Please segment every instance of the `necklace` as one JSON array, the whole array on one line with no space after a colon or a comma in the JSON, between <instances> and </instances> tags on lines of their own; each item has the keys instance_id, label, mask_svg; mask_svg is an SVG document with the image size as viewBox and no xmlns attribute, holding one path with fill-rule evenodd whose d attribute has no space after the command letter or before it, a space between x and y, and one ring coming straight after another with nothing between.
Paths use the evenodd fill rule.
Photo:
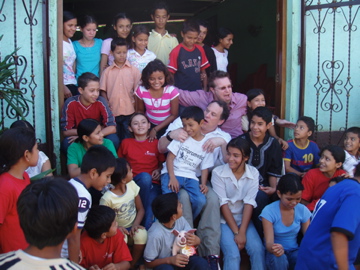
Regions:
<instances>
[{"instance_id":1,"label":"necklace","mask_svg":"<svg viewBox=\"0 0 360 270\"><path fill-rule=\"evenodd\" d=\"M157 98L153 98L151 95L151 94L150 92L151 100L151 101L153 108L156 108L156 111L160 111L159 110L162 106L163 97L163 93L162 93L161 97ZM164 90L162 90L163 91L164 93Z\"/></svg>"}]
</instances>

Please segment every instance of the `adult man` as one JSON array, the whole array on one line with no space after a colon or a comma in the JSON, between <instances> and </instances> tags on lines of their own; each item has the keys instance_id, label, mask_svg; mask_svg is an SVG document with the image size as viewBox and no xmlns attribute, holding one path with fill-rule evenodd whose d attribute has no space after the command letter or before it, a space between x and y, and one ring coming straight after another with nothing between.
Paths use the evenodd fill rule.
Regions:
<instances>
[{"instance_id":1,"label":"adult man","mask_svg":"<svg viewBox=\"0 0 360 270\"><path fill-rule=\"evenodd\" d=\"M217 269L218 256L220 253L220 207L218 198L210 186L208 186L208 191L206 195L206 204L201 213L201 218L199 222L197 234L202 241L198 249L200 255L206 256L213 269ZM218 100L214 100L208 105L204 111L205 116L204 123L201 127L202 132L208 139L204 145L204 149L210 152L213 152L216 165L223 164L226 150L226 144L231 139L230 135L219 128L227 119L229 115L229 110L227 105L225 102ZM188 135L182 128L182 123L179 117L171 124L170 124L164 136L159 141L159 151L163 153L167 151L167 145L174 139L182 142L186 139ZM183 215L193 228L192 212L188 194L185 190L180 190L180 200L183 205Z\"/></svg>"},{"instance_id":2,"label":"adult man","mask_svg":"<svg viewBox=\"0 0 360 270\"><path fill-rule=\"evenodd\" d=\"M228 72L219 71L215 71L210 75L209 80L209 92L205 92L204 90L191 91L181 90L179 88L179 101L180 105L185 106L198 106L204 110L211 101L216 100L220 100L225 102L228 106L230 110L230 114L228 119L221 127L222 130L229 133L233 139L243 133L241 125L241 117L246 113L246 109L247 99L246 95L239 93L232 93L232 85L229 76Z\"/></svg>"}]
</instances>

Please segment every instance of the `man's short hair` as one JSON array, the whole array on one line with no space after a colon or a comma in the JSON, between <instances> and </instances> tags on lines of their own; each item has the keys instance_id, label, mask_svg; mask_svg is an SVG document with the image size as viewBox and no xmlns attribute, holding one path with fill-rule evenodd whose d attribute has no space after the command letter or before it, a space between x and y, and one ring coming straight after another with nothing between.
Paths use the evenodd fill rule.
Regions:
<instances>
[{"instance_id":1,"label":"man's short hair","mask_svg":"<svg viewBox=\"0 0 360 270\"><path fill-rule=\"evenodd\" d=\"M91 171L90 170L95 168L97 172L99 175L105 171L109 168L115 167L116 163L116 160L112 152L104 146L102 145L94 145L88 149L83 158L81 166L81 172L82 174L86 174Z\"/></svg>"},{"instance_id":2,"label":"man's short hair","mask_svg":"<svg viewBox=\"0 0 360 270\"><path fill-rule=\"evenodd\" d=\"M208 82L209 89L210 88L214 88L216 87L214 82L216 79L227 78L230 80L230 76L228 72L226 72L219 70L215 70L217 71L212 72L209 77Z\"/></svg>"},{"instance_id":3,"label":"man's short hair","mask_svg":"<svg viewBox=\"0 0 360 270\"><path fill-rule=\"evenodd\" d=\"M200 124L201 120L205 119L204 118L204 111L200 108L196 106L189 106L188 108L187 106L181 114L180 117L182 119L192 119L198 123Z\"/></svg>"},{"instance_id":4,"label":"man's short hair","mask_svg":"<svg viewBox=\"0 0 360 270\"><path fill-rule=\"evenodd\" d=\"M224 122L227 120L230 114L230 110L227 103L225 101L219 100L212 100L214 101L210 102L208 106L213 103L215 103L219 105L223 110L220 117L220 120L224 120Z\"/></svg>"},{"instance_id":5,"label":"man's short hair","mask_svg":"<svg viewBox=\"0 0 360 270\"><path fill-rule=\"evenodd\" d=\"M111 42L111 51L114 52L117 46L126 46L128 49L128 44L126 40L124 38L118 37L116 38L114 38Z\"/></svg>"},{"instance_id":6,"label":"man's short hair","mask_svg":"<svg viewBox=\"0 0 360 270\"><path fill-rule=\"evenodd\" d=\"M160 221L158 222L164 223L169 222L171 217L175 214L177 214L178 200L178 196L174 193L166 193L168 194L163 194L156 197L152 203L152 210L154 214L154 216Z\"/></svg>"},{"instance_id":7,"label":"man's short hair","mask_svg":"<svg viewBox=\"0 0 360 270\"><path fill-rule=\"evenodd\" d=\"M115 219L115 211L111 208L107 206L103 205L96 205L98 206L93 206L88 212L84 228L87 232L89 236L90 237L94 239L99 239L103 233L105 233L109 231L112 224Z\"/></svg>"},{"instance_id":8,"label":"man's short hair","mask_svg":"<svg viewBox=\"0 0 360 270\"><path fill-rule=\"evenodd\" d=\"M268 108L264 107L258 107L254 109L251 115L251 119L250 120L255 116L257 116L261 118L268 124L272 121L272 113Z\"/></svg>"},{"instance_id":9,"label":"man's short hair","mask_svg":"<svg viewBox=\"0 0 360 270\"><path fill-rule=\"evenodd\" d=\"M360 137L360 127L352 127L348 128L345 132L345 134L350 132L358 135L359 139Z\"/></svg>"},{"instance_id":10,"label":"man's short hair","mask_svg":"<svg viewBox=\"0 0 360 270\"><path fill-rule=\"evenodd\" d=\"M77 221L78 211L78 204L79 200L77 192L73 186L64 179L59 177L48 177L32 183L23 190L18 199L17 208L20 221L20 225L24 233L27 242L31 245L41 249L48 246L56 246L60 244L65 240L69 233L73 231Z\"/></svg>"},{"instance_id":11,"label":"man's short hair","mask_svg":"<svg viewBox=\"0 0 360 270\"><path fill-rule=\"evenodd\" d=\"M181 31L184 35L185 34L188 32L195 32L200 33L200 27L198 23L193 19L188 19L184 21L183 26Z\"/></svg>"},{"instance_id":12,"label":"man's short hair","mask_svg":"<svg viewBox=\"0 0 360 270\"><path fill-rule=\"evenodd\" d=\"M155 2L155 4L153 6L151 13L153 15L155 15L155 11L159 9L163 9L166 10L168 16L170 12L169 13L169 8L166 2L164 1L157 1L159 2Z\"/></svg>"},{"instance_id":13,"label":"man's short hair","mask_svg":"<svg viewBox=\"0 0 360 270\"><path fill-rule=\"evenodd\" d=\"M99 77L98 77L94 74L90 72L87 72L83 73L79 76L77 81L78 87L82 88L83 90L87 86L89 82L94 81L98 82L100 81Z\"/></svg>"}]
</instances>

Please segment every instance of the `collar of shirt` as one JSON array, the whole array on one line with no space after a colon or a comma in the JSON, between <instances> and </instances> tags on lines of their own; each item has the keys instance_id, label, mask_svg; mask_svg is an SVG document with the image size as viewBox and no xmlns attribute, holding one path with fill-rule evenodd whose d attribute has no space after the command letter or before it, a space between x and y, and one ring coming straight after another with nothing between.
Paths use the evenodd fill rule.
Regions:
<instances>
[{"instance_id":1,"label":"collar of shirt","mask_svg":"<svg viewBox=\"0 0 360 270\"><path fill-rule=\"evenodd\" d=\"M120 69L124 67L125 66L131 67L131 65L129 61L127 59L122 67L120 67L114 63L116 62L114 60L113 64L109 67L112 68L116 68Z\"/></svg>"},{"instance_id":2,"label":"collar of shirt","mask_svg":"<svg viewBox=\"0 0 360 270\"><path fill-rule=\"evenodd\" d=\"M141 55L134 49L130 51L129 54L134 54L139 57L143 57L147 56L148 52L149 52L148 49L145 49L145 51L143 55Z\"/></svg>"},{"instance_id":3,"label":"collar of shirt","mask_svg":"<svg viewBox=\"0 0 360 270\"><path fill-rule=\"evenodd\" d=\"M239 180L246 179L252 179L258 181L258 179L254 179L254 177L252 173L249 171L251 170L248 164L245 164L245 171L244 173ZM228 164L226 164L222 175L224 177L228 177L236 181L238 181L237 180L234 175L234 174L230 168Z\"/></svg>"},{"instance_id":4,"label":"collar of shirt","mask_svg":"<svg viewBox=\"0 0 360 270\"><path fill-rule=\"evenodd\" d=\"M163 37L170 37L172 36L168 33L167 29L164 35L162 35L159 33L154 30L156 29L152 29L152 34L155 35Z\"/></svg>"}]
</instances>

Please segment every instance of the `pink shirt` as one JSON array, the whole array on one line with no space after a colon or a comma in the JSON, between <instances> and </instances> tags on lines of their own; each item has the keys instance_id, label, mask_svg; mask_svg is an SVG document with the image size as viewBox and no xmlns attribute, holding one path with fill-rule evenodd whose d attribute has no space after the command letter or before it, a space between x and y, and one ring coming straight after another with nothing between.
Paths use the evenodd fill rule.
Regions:
<instances>
[{"instance_id":1,"label":"pink shirt","mask_svg":"<svg viewBox=\"0 0 360 270\"><path fill-rule=\"evenodd\" d=\"M173 86L164 86L163 95L159 98L153 98L148 90L141 86L137 89L135 93L138 98L144 101L145 106L146 110L146 115L151 123L157 125L163 122L166 118L170 116L171 106L171 101L180 95L177 88Z\"/></svg>"}]
</instances>

